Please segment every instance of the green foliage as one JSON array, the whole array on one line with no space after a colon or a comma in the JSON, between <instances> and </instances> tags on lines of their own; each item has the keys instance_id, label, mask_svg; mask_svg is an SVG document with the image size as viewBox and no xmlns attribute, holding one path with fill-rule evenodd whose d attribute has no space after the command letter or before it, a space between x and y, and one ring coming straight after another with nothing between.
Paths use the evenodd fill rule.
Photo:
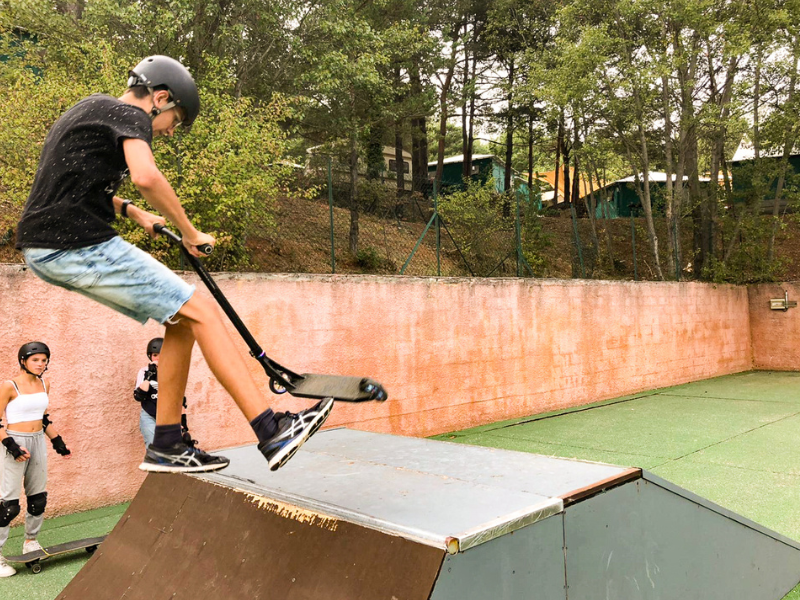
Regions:
<instances>
[{"instance_id":1,"label":"green foliage","mask_svg":"<svg viewBox=\"0 0 800 600\"><path fill-rule=\"evenodd\" d=\"M45 42L21 39L9 29L0 29L0 55L8 56L7 60L0 63L0 118L3 134L0 138L0 199L11 205L16 217L20 214L34 178L42 146L47 132L58 116L84 96L97 92L122 91L118 81L124 81L126 69L109 45L103 42L78 44L56 49L57 58L52 61Z\"/></svg>"},{"instance_id":2,"label":"green foliage","mask_svg":"<svg viewBox=\"0 0 800 600\"><path fill-rule=\"evenodd\" d=\"M380 269L383 263L383 261L377 249L371 246L359 250L356 256L357 264L366 271L376 271Z\"/></svg>"},{"instance_id":3,"label":"green foliage","mask_svg":"<svg viewBox=\"0 0 800 600\"><path fill-rule=\"evenodd\" d=\"M522 253L528 265L532 270L530 274L523 269L522 276L532 275L538 277L547 276L551 261L549 251L552 247L552 235L543 228L541 218L543 214L534 207L531 203L524 212L521 218L521 236Z\"/></svg>"},{"instance_id":4,"label":"green foliage","mask_svg":"<svg viewBox=\"0 0 800 600\"><path fill-rule=\"evenodd\" d=\"M749 284L775 281L785 266L783 259L774 259L770 261L767 254L768 242L772 224L772 219L761 216L747 216L742 224L737 241L737 247L728 261L723 261L715 256L703 278L718 283ZM733 227L733 219L722 219L723 230L729 234Z\"/></svg>"}]
</instances>

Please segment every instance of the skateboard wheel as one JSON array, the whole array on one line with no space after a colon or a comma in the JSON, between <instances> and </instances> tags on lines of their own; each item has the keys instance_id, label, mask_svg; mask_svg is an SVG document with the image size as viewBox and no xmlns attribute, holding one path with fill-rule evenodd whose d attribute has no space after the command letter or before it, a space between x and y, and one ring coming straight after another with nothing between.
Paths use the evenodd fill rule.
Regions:
<instances>
[{"instance_id":1,"label":"skateboard wheel","mask_svg":"<svg viewBox=\"0 0 800 600\"><path fill-rule=\"evenodd\" d=\"M38 563L30 565L31 572L35 574L39 574L42 570L42 566Z\"/></svg>"},{"instance_id":2,"label":"skateboard wheel","mask_svg":"<svg viewBox=\"0 0 800 600\"><path fill-rule=\"evenodd\" d=\"M94 553L97 548L96 544L95 546L90 546L86 548L86 552L90 554L90 555Z\"/></svg>"}]
</instances>

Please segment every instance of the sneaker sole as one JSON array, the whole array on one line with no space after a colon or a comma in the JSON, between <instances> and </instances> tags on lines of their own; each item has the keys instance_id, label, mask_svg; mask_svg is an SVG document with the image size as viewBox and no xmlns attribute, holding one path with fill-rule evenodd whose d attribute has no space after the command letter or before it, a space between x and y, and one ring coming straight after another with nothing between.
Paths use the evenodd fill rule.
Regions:
<instances>
[{"instance_id":1,"label":"sneaker sole","mask_svg":"<svg viewBox=\"0 0 800 600\"><path fill-rule=\"evenodd\" d=\"M327 398L328 402L318 416L312 422L312 426L302 438L298 438L292 443L288 445L275 455L268 463L271 471L275 471L282 467L313 434L316 433L331 413L333 408L334 402L333 398Z\"/></svg>"},{"instance_id":2,"label":"sneaker sole","mask_svg":"<svg viewBox=\"0 0 800 600\"><path fill-rule=\"evenodd\" d=\"M138 467L141 471L151 472L174 473L187 473L210 472L217 471L226 468L229 464L229 462L221 464L207 465L191 467L187 467L178 465L161 465L143 462Z\"/></svg>"}]
</instances>

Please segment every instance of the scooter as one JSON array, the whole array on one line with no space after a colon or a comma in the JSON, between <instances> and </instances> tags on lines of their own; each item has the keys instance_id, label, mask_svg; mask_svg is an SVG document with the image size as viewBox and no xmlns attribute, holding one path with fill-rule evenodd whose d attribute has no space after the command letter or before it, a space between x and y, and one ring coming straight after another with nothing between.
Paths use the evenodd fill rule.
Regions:
<instances>
[{"instance_id":1,"label":"scooter","mask_svg":"<svg viewBox=\"0 0 800 600\"><path fill-rule=\"evenodd\" d=\"M160 224L155 224L154 231L158 234L163 235L179 246L185 258L196 272L244 340L250 350L251 355L260 363L269 378L269 387L274 394L288 393L297 397L320 399L331 397L338 401L355 402L387 400L388 394L382 385L373 379L362 377L307 373L298 374L269 358L246 327L227 299L198 259L190 253L183 244L180 236ZM212 245L197 246L203 254L209 255L213 250Z\"/></svg>"}]
</instances>

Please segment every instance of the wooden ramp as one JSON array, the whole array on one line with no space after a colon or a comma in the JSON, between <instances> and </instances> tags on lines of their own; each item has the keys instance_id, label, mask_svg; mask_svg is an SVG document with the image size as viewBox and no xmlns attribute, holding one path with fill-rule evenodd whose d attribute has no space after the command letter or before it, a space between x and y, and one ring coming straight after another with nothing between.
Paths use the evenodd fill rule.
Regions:
<instances>
[{"instance_id":1,"label":"wooden ramp","mask_svg":"<svg viewBox=\"0 0 800 600\"><path fill-rule=\"evenodd\" d=\"M800 545L640 470L441 442L338 429L319 433L281 470L272 474L254 445L224 451L232 464L221 473L199 476L150 474L121 521L58 599L129 600L220 598L228 599L423 600L616 599L780 599L800 581Z\"/></svg>"}]
</instances>

